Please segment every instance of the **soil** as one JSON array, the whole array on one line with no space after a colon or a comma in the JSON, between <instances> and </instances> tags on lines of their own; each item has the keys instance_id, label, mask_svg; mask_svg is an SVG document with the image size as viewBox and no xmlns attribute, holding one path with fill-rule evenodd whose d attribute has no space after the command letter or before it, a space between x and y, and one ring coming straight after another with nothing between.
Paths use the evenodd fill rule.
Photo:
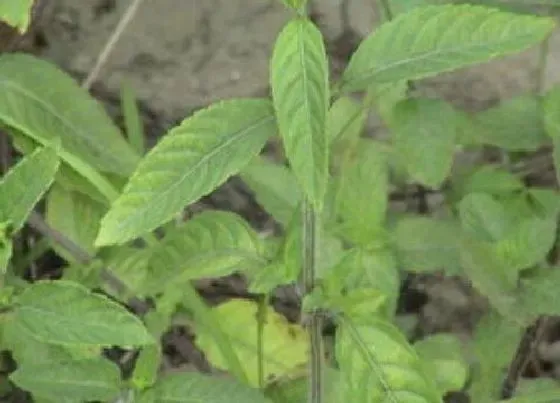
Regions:
<instances>
[{"instance_id":1,"label":"soil","mask_svg":"<svg viewBox=\"0 0 560 403\"><path fill-rule=\"evenodd\" d=\"M268 95L268 65L273 42L289 15L279 0L145 0L103 68L91 92L105 104L110 114L120 122L119 91L125 81L133 86L141 102L143 118L151 146L172 126L198 109L224 98ZM128 5L127 1L105 0L48 0L32 36L17 45L54 62L80 80L86 76ZM480 110L515 95L532 90L536 85L538 50L532 49L518 55L421 82L422 91L439 96L466 110ZM467 340L474 324L484 310L485 302L459 279L445 279L435 276L410 276L403 286L399 312L418 315L417 335L451 330ZM326 38L334 75L342 69L356 44L382 21L375 0L314 0L312 13ZM261 230L271 230L273 224L240 181L234 177L195 208L217 207L239 212ZM187 329L176 327L165 337L168 366L175 367L200 363L201 359L191 344L192 336ZM231 277L226 284L216 282L199 285L207 297L216 300L233 295L245 295L243 279ZM550 55L545 74L545 89L560 82L560 29L550 37ZM277 302L290 318L297 318L296 303L284 294L278 295ZM384 130L378 119L372 118L368 129L373 136L382 135ZM550 178L549 161L536 174L537 178ZM426 208L434 209L437 202L428 195ZM543 354L553 354L550 343L542 347ZM418 200L412 199L407 207L416 209ZM9 37L0 29L0 39Z\"/></svg>"}]
</instances>

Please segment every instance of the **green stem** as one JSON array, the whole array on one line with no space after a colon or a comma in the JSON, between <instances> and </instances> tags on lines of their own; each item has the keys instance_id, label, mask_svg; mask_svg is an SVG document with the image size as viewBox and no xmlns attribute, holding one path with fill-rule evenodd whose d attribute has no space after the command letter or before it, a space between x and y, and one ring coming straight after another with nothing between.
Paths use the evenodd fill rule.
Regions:
<instances>
[{"instance_id":1,"label":"green stem","mask_svg":"<svg viewBox=\"0 0 560 403\"><path fill-rule=\"evenodd\" d=\"M310 361L309 363L310 383L308 391L308 403L324 403L323 364L322 319L319 312L312 312L306 322L309 334L310 350ZM317 239L317 214L310 202L306 200L303 204L302 218L303 224L302 248L303 250L302 262L303 280L303 287L304 295L310 294L314 289L316 285Z\"/></svg>"},{"instance_id":2,"label":"green stem","mask_svg":"<svg viewBox=\"0 0 560 403\"><path fill-rule=\"evenodd\" d=\"M267 311L267 307L268 299L266 295L259 296L258 306L257 321L257 359L259 388L263 390L265 386L264 363L264 328L266 323Z\"/></svg>"},{"instance_id":3,"label":"green stem","mask_svg":"<svg viewBox=\"0 0 560 403\"><path fill-rule=\"evenodd\" d=\"M385 18L387 21L391 21L394 17L390 6L389 0L379 0L380 5L383 11Z\"/></svg>"},{"instance_id":4,"label":"green stem","mask_svg":"<svg viewBox=\"0 0 560 403\"><path fill-rule=\"evenodd\" d=\"M548 36L541 44L539 48L539 58L538 67L535 84L535 91L537 96L541 96L543 95L546 78L546 69L548 60L549 48L550 41Z\"/></svg>"}]
</instances>

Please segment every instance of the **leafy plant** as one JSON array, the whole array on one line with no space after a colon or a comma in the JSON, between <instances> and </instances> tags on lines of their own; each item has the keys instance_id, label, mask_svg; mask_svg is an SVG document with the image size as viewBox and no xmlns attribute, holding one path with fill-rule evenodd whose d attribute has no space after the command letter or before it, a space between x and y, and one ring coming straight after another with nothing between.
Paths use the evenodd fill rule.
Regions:
<instances>
[{"instance_id":1,"label":"leafy plant","mask_svg":"<svg viewBox=\"0 0 560 403\"><path fill-rule=\"evenodd\" d=\"M45 61L22 54L0 55L0 122L23 158L4 175L0 184L1 345L18 364L9 381L42 402L131 399L141 402L272 402L279 403L372 402L441 402L449 391L465 391L478 402L500 402L500 383L523 330L540 316L558 314L554 286L558 286L558 267L547 259L557 243L560 195L554 190L529 187L505 166L483 166L456 173L452 168L460 148L499 147L509 161L552 141L556 166L559 160L558 88L541 95L525 94L475 115L460 111L441 100L410 94L411 82L511 54L545 41L555 27L552 19L473 5L427 5L420 1L396 4L395 13L384 0L387 21L359 44L339 82L331 82L323 35L305 14L306 1L284 0L294 15L279 34L271 56L270 75L272 99L225 99L194 114L169 131L155 147L146 153L139 116L130 87L123 90L126 138L91 97L63 72ZM490 312L479 324L471 348L478 361L470 368L457 338L443 333L410 343L395 323L400 280L405 271L465 276L490 303ZM263 238L238 214L209 210L179 221L183 210L235 175L239 175L254 193L257 201L280 225L282 232ZM186 317L197 333L196 343L212 366L230 373L227 378L189 372L166 374L160 367L162 353L159 341L174 319ZM46 236L49 244L67 263L60 280L25 281L11 245L26 221ZM396 213L389 202L390 190L405 183L420 184L443 194L445 208L441 217ZM235 273L244 274L256 299L232 300L210 309L191 284L195 280L220 277ZM300 281L302 295L302 322L294 325L272 310L268 303L275 288ZM132 374L123 377L104 351L113 346L137 353ZM368 113L378 113L392 134L388 142L362 136ZM516 401L552 401L560 396L560 388L523 386ZM275 164L261 153L267 141L277 136L282 140L287 164ZM325 343L322 327L327 319L336 326L333 346ZM46 201L46 219L34 211L41 199ZM1 8L3 18L12 16Z\"/></svg>"}]
</instances>

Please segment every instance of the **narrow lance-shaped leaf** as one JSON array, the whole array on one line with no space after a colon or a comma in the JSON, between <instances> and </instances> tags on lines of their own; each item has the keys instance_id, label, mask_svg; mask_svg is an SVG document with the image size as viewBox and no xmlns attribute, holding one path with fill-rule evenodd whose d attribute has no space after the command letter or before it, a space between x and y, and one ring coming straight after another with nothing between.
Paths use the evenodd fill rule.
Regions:
<instances>
[{"instance_id":1,"label":"narrow lance-shaped leaf","mask_svg":"<svg viewBox=\"0 0 560 403\"><path fill-rule=\"evenodd\" d=\"M0 122L19 131L39 144L50 144L57 138L61 140L62 149L76 159L81 160L100 171L126 177L134 170L139 158L125 140L116 126L111 120L100 104L95 100L69 76L47 61L24 54L5 54L0 57Z\"/></svg>"},{"instance_id":2,"label":"narrow lance-shaped leaf","mask_svg":"<svg viewBox=\"0 0 560 403\"><path fill-rule=\"evenodd\" d=\"M67 399L73 399L79 401L108 401L117 397L121 386L120 371L117 365L104 358L100 357L95 359L68 361L54 361L35 364L27 363L19 368L9 377L17 386L32 393L38 397L54 399L58 402L61 396Z\"/></svg>"},{"instance_id":3,"label":"narrow lance-shaped leaf","mask_svg":"<svg viewBox=\"0 0 560 403\"><path fill-rule=\"evenodd\" d=\"M52 184L59 166L59 159L55 150L51 148L40 148L30 155L26 157L10 170L0 181L0 222L10 222L13 231L19 230L22 226L35 205Z\"/></svg>"},{"instance_id":4,"label":"narrow lance-shaped leaf","mask_svg":"<svg viewBox=\"0 0 560 403\"><path fill-rule=\"evenodd\" d=\"M60 280L56 281L41 281L30 286L17 298L15 312L15 319L22 329L38 340L53 344L85 346L89 345L100 346L134 346L151 344L155 341L148 333L141 321L118 304L103 296L91 293L88 289L76 283Z\"/></svg>"},{"instance_id":5,"label":"narrow lance-shaped leaf","mask_svg":"<svg viewBox=\"0 0 560 403\"><path fill-rule=\"evenodd\" d=\"M392 130L393 142L398 155L410 176L415 180L425 185L436 188L440 186L449 174L451 169L454 155L455 143L460 120L458 114L450 105L443 101L426 99L409 99L398 104L393 111L393 119L390 125Z\"/></svg>"},{"instance_id":6,"label":"narrow lance-shaped leaf","mask_svg":"<svg viewBox=\"0 0 560 403\"><path fill-rule=\"evenodd\" d=\"M272 109L269 101L258 99L220 101L185 120L182 124L174 128L144 157L119 198L114 203L102 221L101 228L96 241L97 246L123 243L148 232L168 221L183 208L209 193L243 168L260 152L268 138L276 133L276 127Z\"/></svg>"},{"instance_id":7,"label":"narrow lance-shaped leaf","mask_svg":"<svg viewBox=\"0 0 560 403\"><path fill-rule=\"evenodd\" d=\"M326 129L326 121L329 99L328 76L328 66L323 39L319 30L309 20L298 18L288 23L280 34L275 44L270 69L273 100L279 127L288 159L297 179L307 197L318 209L322 208L327 187L328 175L328 146L329 142Z\"/></svg>"},{"instance_id":8,"label":"narrow lance-shaped leaf","mask_svg":"<svg viewBox=\"0 0 560 403\"><path fill-rule=\"evenodd\" d=\"M420 7L408 13L402 14L390 22L384 24L361 43L351 59L342 79L342 91L364 90L371 84L403 80L420 79L521 51L543 40L555 28L553 19L505 12L486 7L467 5L445 5Z\"/></svg>"}]
</instances>

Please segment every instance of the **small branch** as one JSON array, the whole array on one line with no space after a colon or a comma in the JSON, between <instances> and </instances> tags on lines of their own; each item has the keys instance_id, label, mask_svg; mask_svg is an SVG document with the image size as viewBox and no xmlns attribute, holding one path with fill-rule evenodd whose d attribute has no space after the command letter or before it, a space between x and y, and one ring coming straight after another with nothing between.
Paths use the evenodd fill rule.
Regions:
<instances>
[{"instance_id":1,"label":"small branch","mask_svg":"<svg viewBox=\"0 0 560 403\"><path fill-rule=\"evenodd\" d=\"M143 0L131 0L130 4L120 20L108 41L99 55L94 66L82 84L82 88L89 90L92 84L96 79L101 69L106 62L126 28L132 19Z\"/></svg>"},{"instance_id":2,"label":"small branch","mask_svg":"<svg viewBox=\"0 0 560 403\"><path fill-rule=\"evenodd\" d=\"M39 214L33 211L30 215L27 221L30 227L59 245L69 253L81 264L89 264L94 261L94 257L84 250L78 245L58 231L50 227ZM122 295L128 294L128 287L118 278L104 267L100 274L102 280L118 293ZM139 314L145 314L150 308L146 302L135 297L131 297L128 304Z\"/></svg>"},{"instance_id":3,"label":"small branch","mask_svg":"<svg viewBox=\"0 0 560 403\"><path fill-rule=\"evenodd\" d=\"M542 338L547 327L549 318L545 316L541 316L536 320L534 324L527 328L519 344L514 357L510 365L506 376L501 387L501 399L509 399L514 395L517 385L528 362Z\"/></svg>"}]
</instances>

